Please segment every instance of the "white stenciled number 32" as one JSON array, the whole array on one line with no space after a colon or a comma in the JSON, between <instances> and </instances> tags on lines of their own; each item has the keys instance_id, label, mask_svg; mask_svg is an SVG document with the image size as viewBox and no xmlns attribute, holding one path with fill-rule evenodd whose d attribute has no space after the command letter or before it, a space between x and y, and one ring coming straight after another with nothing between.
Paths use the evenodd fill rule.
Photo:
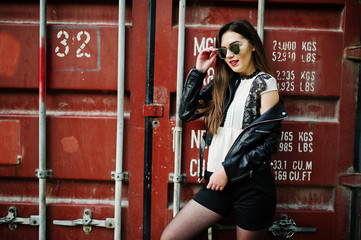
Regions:
<instances>
[{"instance_id":1,"label":"white stenciled number 32","mask_svg":"<svg viewBox=\"0 0 361 240\"><path fill-rule=\"evenodd\" d=\"M58 46L56 46L55 51L56 55L59 57L65 57L69 52L69 44L68 46L69 35L67 31L63 30L62 30L57 33L57 37L58 39L62 39L60 42L61 45L63 45L62 49ZM89 43L91 38L89 33L86 31L79 31L77 35L77 41L82 41L82 36L85 35L85 39L81 46L77 49L76 53L76 57L80 58L85 56L86 57L90 58L91 57L90 53L84 52L84 49L88 43Z\"/></svg>"}]
</instances>

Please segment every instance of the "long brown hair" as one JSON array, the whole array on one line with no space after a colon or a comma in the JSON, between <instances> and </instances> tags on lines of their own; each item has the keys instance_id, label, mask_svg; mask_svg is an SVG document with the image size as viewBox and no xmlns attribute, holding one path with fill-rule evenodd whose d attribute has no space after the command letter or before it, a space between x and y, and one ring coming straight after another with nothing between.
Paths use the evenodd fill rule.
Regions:
<instances>
[{"instance_id":1,"label":"long brown hair","mask_svg":"<svg viewBox=\"0 0 361 240\"><path fill-rule=\"evenodd\" d=\"M212 94L212 100L206 103L202 101L200 103L199 113L204 113L204 124L211 134L217 134L217 130L223 120L223 105L229 81L236 73L232 71L225 61L217 56L215 67L215 74L213 79ZM221 39L224 33L231 31L238 33L248 40L250 44L254 46L255 50L253 53L252 58L256 69L272 75L274 74L268 62L263 45L254 27L246 20L233 21L222 26L217 35L216 42L216 48L221 47Z\"/></svg>"}]
</instances>

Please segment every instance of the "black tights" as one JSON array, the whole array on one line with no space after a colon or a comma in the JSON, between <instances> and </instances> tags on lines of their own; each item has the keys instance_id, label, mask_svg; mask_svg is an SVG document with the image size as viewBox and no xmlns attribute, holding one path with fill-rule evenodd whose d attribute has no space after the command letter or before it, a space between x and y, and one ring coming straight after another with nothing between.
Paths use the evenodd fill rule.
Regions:
<instances>
[{"instance_id":1,"label":"black tights","mask_svg":"<svg viewBox=\"0 0 361 240\"><path fill-rule=\"evenodd\" d=\"M176 216L167 226L162 233L161 240L175 240L177 239L182 240L186 240L191 239L197 236L208 228L212 226L224 217L206 208L195 201L191 200ZM237 240L261 240L265 239L266 234L268 230L251 231L245 230L237 227Z\"/></svg>"}]
</instances>

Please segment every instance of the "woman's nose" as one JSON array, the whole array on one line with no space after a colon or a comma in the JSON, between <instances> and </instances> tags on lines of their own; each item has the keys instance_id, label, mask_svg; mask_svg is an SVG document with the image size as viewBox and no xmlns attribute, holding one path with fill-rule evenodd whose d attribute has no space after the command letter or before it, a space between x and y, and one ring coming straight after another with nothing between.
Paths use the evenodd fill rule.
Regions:
<instances>
[{"instance_id":1,"label":"woman's nose","mask_svg":"<svg viewBox=\"0 0 361 240\"><path fill-rule=\"evenodd\" d=\"M227 51L226 58L231 57L235 56L234 55L234 53L229 49L227 49Z\"/></svg>"}]
</instances>

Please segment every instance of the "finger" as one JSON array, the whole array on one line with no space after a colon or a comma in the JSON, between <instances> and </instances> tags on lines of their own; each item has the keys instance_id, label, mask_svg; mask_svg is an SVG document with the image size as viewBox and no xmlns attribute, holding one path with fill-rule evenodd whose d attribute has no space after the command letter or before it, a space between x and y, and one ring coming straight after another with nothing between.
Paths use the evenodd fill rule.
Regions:
<instances>
[{"instance_id":1,"label":"finger","mask_svg":"<svg viewBox=\"0 0 361 240\"><path fill-rule=\"evenodd\" d=\"M201 51L200 58L203 59L209 59L211 57L212 51L203 51L202 53Z\"/></svg>"},{"instance_id":2,"label":"finger","mask_svg":"<svg viewBox=\"0 0 361 240\"><path fill-rule=\"evenodd\" d=\"M209 49L205 49L201 50L200 54L208 54L212 51Z\"/></svg>"},{"instance_id":3,"label":"finger","mask_svg":"<svg viewBox=\"0 0 361 240\"><path fill-rule=\"evenodd\" d=\"M217 55L217 52L215 51L213 52L212 53L212 54L209 59L213 62L215 59Z\"/></svg>"},{"instance_id":4,"label":"finger","mask_svg":"<svg viewBox=\"0 0 361 240\"><path fill-rule=\"evenodd\" d=\"M201 51L203 52L212 52L217 50L214 48L206 48Z\"/></svg>"},{"instance_id":5,"label":"finger","mask_svg":"<svg viewBox=\"0 0 361 240\"><path fill-rule=\"evenodd\" d=\"M202 56L203 56L210 58L208 57L213 56L213 53L216 53L216 49L212 48L206 48L208 49L203 49L200 54Z\"/></svg>"},{"instance_id":6,"label":"finger","mask_svg":"<svg viewBox=\"0 0 361 240\"><path fill-rule=\"evenodd\" d=\"M216 56L217 54L217 50L213 48L211 49L209 49L209 57L210 59Z\"/></svg>"}]
</instances>

